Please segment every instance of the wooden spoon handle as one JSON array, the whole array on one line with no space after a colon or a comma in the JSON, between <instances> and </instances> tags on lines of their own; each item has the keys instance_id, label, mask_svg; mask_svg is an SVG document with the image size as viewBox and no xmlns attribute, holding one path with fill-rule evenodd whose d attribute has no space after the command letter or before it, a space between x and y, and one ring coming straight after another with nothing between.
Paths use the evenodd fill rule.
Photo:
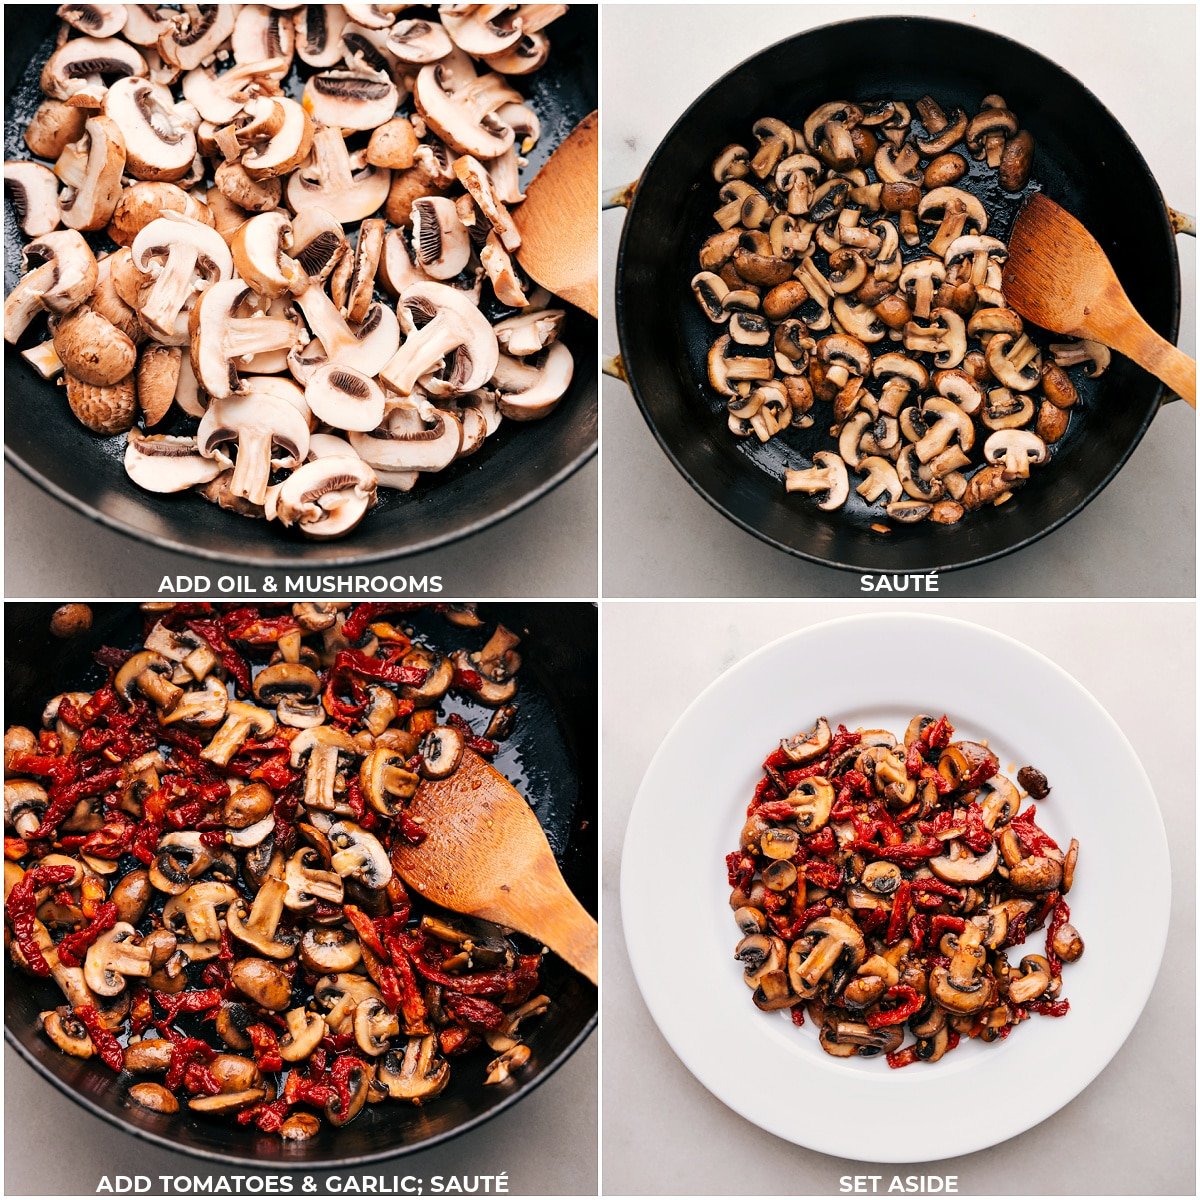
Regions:
<instances>
[{"instance_id":1,"label":"wooden spoon handle","mask_svg":"<svg viewBox=\"0 0 1200 1200\"><path fill-rule=\"evenodd\" d=\"M1196 407L1196 362L1160 335L1139 317L1113 332L1111 346L1137 363L1163 382L1194 408Z\"/></svg>"},{"instance_id":2,"label":"wooden spoon handle","mask_svg":"<svg viewBox=\"0 0 1200 1200\"><path fill-rule=\"evenodd\" d=\"M596 922L572 895L563 897L539 919L537 931L532 931L536 937L595 985L598 985L598 927Z\"/></svg>"}]
</instances>

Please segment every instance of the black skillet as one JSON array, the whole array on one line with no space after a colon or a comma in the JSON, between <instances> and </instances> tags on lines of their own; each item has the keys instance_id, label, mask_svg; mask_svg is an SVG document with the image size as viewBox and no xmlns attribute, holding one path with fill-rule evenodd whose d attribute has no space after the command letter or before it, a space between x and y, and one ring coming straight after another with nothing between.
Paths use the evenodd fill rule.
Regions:
<instances>
[{"instance_id":1,"label":"black skillet","mask_svg":"<svg viewBox=\"0 0 1200 1200\"><path fill-rule=\"evenodd\" d=\"M349 537L330 543L310 542L272 522L250 520L221 510L194 494L161 496L144 493L127 478L121 463L125 437L100 439L84 430L70 413L59 388L39 378L12 347L4 348L6 458L47 492L99 522L160 547L213 559L269 567L358 564L431 549L476 533L516 513L564 481L595 454L597 439L595 320L572 308L562 334L576 360L572 385L556 411L544 420L527 423L505 422L476 454L422 480L411 494L380 490L380 504ZM521 176L526 183L580 119L596 108L596 6L576 5L548 29L552 51L542 71L516 82L542 121L542 136ZM5 7L6 158L30 156L21 134L41 97L37 82L40 68L53 49L56 24L53 5L9 5ZM18 279L22 239L9 205L5 206L5 291ZM28 334L19 348L41 339ZM44 320L32 326L44 337Z\"/></svg>"},{"instance_id":2,"label":"black skillet","mask_svg":"<svg viewBox=\"0 0 1200 1200\"><path fill-rule=\"evenodd\" d=\"M616 276L616 315L623 370L647 423L678 470L709 503L748 532L797 557L848 570L890 572L945 570L983 563L1029 544L1068 521L1102 490L1133 452L1160 406L1165 390L1154 378L1118 355L1102 378L1080 384L1081 406L1051 465L1037 471L1011 502L948 525L897 526L885 536L868 528L878 518L853 491L845 509L825 514L809 498L784 493L784 468L807 465L814 450L830 448L826 420L805 431L792 430L764 445L728 434L722 403L706 382L705 356L714 334L689 289L701 241L717 230L711 160L729 142L753 144L749 127L759 116L775 116L798 126L817 105L832 99L897 98L911 102L924 94L975 113L984 94L1000 93L1037 142L1030 189L1040 188L1080 219L1103 245L1135 306L1158 332L1174 342L1179 323L1180 287L1171 216L1147 165L1123 128L1092 93L1053 62L1017 43L973 26L917 17L877 17L819 27L765 49L716 82L680 117L653 155L636 186L621 239ZM1023 198L1008 196L989 181L990 233L1005 240ZM973 163L971 190L981 191L986 173Z\"/></svg>"},{"instance_id":3,"label":"black skillet","mask_svg":"<svg viewBox=\"0 0 1200 1200\"><path fill-rule=\"evenodd\" d=\"M135 1136L217 1162L275 1168L347 1167L424 1149L477 1126L516 1102L549 1076L583 1042L596 1023L597 991L552 954L545 959L542 987L554 1006L528 1030L533 1059L513 1084L484 1087L487 1048L455 1061L451 1086L439 1099L419 1109L395 1104L371 1106L341 1131L327 1126L309 1143L289 1143L230 1122L154 1114L126 1099L133 1076L115 1076L97 1062L65 1057L34 1027L39 1012L63 1003L56 986L21 973L5 963L5 1038L42 1077L94 1114ZM499 604L480 607L487 626L478 632L457 629L430 612L406 617L434 646L449 650L465 644L474 650L498 620L523 636L517 725L495 763L531 801L571 889L591 913L597 912L596 725L597 624L595 607L587 604ZM67 643L50 636L48 626L53 604L6 605L6 721L38 728L44 702L62 690L94 688L103 676L92 666L91 651L103 644L133 646L140 638L143 621L135 605L96 605L93 631ZM488 716L480 706L455 706L481 731Z\"/></svg>"}]
</instances>

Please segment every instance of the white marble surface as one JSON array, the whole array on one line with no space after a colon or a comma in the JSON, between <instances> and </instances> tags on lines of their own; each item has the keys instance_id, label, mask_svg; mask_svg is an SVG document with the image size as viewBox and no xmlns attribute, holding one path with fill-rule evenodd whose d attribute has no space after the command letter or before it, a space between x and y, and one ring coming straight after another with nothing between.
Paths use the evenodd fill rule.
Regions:
<instances>
[{"instance_id":1,"label":"white marble surface","mask_svg":"<svg viewBox=\"0 0 1200 1200\"><path fill-rule=\"evenodd\" d=\"M463 541L418 555L376 563L340 573L390 576L442 575L444 597L594 597L597 589L598 464L595 458L555 490L510 519ZM166 575L203 573L214 579L223 574L247 575L257 588L266 574L308 574L300 570L270 572L201 560L158 549L104 527L53 499L6 463L5 470L5 594L10 598L142 598L156 595L159 582Z\"/></svg>"},{"instance_id":2,"label":"white marble surface","mask_svg":"<svg viewBox=\"0 0 1200 1200\"><path fill-rule=\"evenodd\" d=\"M923 605L889 602L886 609L927 611L984 625L1019 639L1051 658L1092 692L1128 735L1154 785L1170 842L1174 895L1164 967L1144 1014L1126 1044L1091 1086L1049 1120L1001 1146L953 1160L896 1168L899 1175L956 1174L963 1195L1195 1195L1195 1186L1195 715L1195 617L1191 602L995 603L950 601ZM676 1058L650 1018L634 982L625 949L618 904L620 851L632 802L651 756L684 709L719 674L754 650L796 628L863 611L880 611L879 602L606 603L603 622L604 748L604 990L603 994L604 1188L608 1195L745 1195L837 1194L844 1174L882 1174L884 1192L893 1170L820 1155L775 1138L737 1116L702 1087ZM713 1030L713 1054L738 1053ZM1120 820L1120 797L1098 796L1095 802L1110 805ZM681 898L673 918L686 925L687 898ZM963 1098L980 1106L980 1120L986 1120L986 1098ZM796 1103L810 1102L798 1088Z\"/></svg>"},{"instance_id":3,"label":"white marble surface","mask_svg":"<svg viewBox=\"0 0 1200 1200\"><path fill-rule=\"evenodd\" d=\"M603 22L604 114L602 182L609 189L635 180L665 133L696 96L718 77L770 43L828 21L897 12L963 21L1012 37L1051 58L1084 82L1111 110L1139 146L1170 205L1195 213L1195 8L1191 5L883 5L736 5L736 20L725 5L606 5ZM604 380L604 590L612 596L843 596L858 593L858 578L792 559L742 532L699 498L660 451L623 383ZM941 593L953 596L1183 596L1195 592L1195 413L1177 403L1160 413L1130 462L1088 509L1054 534L1014 556L942 578ZM1179 345L1195 356L1195 240L1181 237L1179 243L1184 301ZM611 289L623 209L603 216L603 285ZM617 352L611 309L601 327L605 353Z\"/></svg>"}]
</instances>

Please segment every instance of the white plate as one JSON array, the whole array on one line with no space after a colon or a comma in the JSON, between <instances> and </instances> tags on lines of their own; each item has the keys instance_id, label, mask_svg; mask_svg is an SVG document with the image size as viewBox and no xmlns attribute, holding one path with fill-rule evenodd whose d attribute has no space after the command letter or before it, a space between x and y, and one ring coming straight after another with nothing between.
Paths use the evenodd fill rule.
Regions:
<instances>
[{"instance_id":1,"label":"white plate","mask_svg":"<svg viewBox=\"0 0 1200 1200\"><path fill-rule=\"evenodd\" d=\"M813 1150L867 1162L902 1163L946 1158L993 1146L1046 1119L1082 1091L1109 1062L1134 1027L1157 976L1167 932L1171 883L1166 837L1151 786L1128 740L1094 698L1062 669L1021 643L967 622L895 613L848 618L803 629L751 655L724 674L693 702L666 738L645 774L627 829L620 880L624 929L634 972L650 1012L671 1047L697 1079L724 1103L763 1129ZM1069 906L1087 949L1079 962L1064 967L1064 992L1072 1007L1065 1018L1032 1017L1004 1041L986 1045L969 1039L941 1062L891 1070L883 1059L834 1059L820 1050L811 1021L798 1030L786 1014L756 1010L732 952L738 936L729 905L724 856L736 847L747 804L761 775L759 764L783 737L811 727L819 715L849 726L885 727L900 735L917 712L948 713L960 738L987 739L1006 774L1030 763L1045 773L1054 790L1038 807L1038 822L1064 847L1073 835L1082 844ZM1033 934L1028 952L1041 953L1045 933Z\"/></svg>"}]
</instances>

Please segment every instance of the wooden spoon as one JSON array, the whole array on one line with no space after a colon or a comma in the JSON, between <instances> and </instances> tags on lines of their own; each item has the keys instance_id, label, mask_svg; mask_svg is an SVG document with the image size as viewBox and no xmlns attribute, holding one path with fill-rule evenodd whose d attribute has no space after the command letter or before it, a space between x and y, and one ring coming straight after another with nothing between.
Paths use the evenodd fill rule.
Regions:
<instances>
[{"instance_id":1,"label":"wooden spoon","mask_svg":"<svg viewBox=\"0 0 1200 1200\"><path fill-rule=\"evenodd\" d=\"M598 982L598 926L566 886L537 817L509 781L474 752L466 749L459 767L448 779L422 782L409 812L420 819L428 837L420 846L401 845L392 849L392 863L406 884L430 900L450 910L509 926L543 943L594 983Z\"/></svg>"},{"instance_id":2,"label":"wooden spoon","mask_svg":"<svg viewBox=\"0 0 1200 1200\"><path fill-rule=\"evenodd\" d=\"M522 267L536 282L594 317L598 315L597 259L598 253L598 173L597 112L593 112L583 119L552 155L528 186L525 201L512 211L523 241L516 255Z\"/></svg>"},{"instance_id":3,"label":"wooden spoon","mask_svg":"<svg viewBox=\"0 0 1200 1200\"><path fill-rule=\"evenodd\" d=\"M1196 406L1196 362L1155 332L1136 311L1119 282L1103 249L1078 220L1041 193L1032 196L1018 217L1011 234L1002 285L1007 302L1023 317L1055 333L1097 341L1117 350L1160 379L1191 405Z\"/></svg>"}]
</instances>

